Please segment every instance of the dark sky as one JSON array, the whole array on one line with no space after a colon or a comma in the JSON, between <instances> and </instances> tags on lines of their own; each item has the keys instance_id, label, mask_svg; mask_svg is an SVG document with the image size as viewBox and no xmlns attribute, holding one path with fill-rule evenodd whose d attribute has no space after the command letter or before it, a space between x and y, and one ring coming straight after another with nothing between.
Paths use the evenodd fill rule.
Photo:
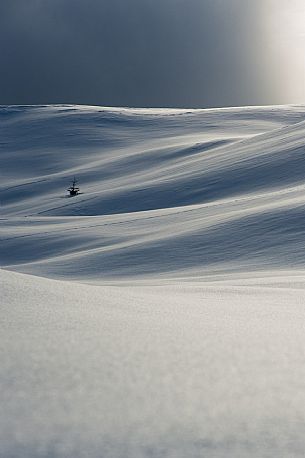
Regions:
<instances>
[{"instance_id":1,"label":"dark sky","mask_svg":"<svg viewBox=\"0 0 305 458\"><path fill-rule=\"evenodd\" d=\"M266 0L0 0L0 104L74 103L113 106L171 107L207 107L277 103L277 95L268 64L268 51L265 45L264 28L262 24L262 4Z\"/></svg>"}]
</instances>

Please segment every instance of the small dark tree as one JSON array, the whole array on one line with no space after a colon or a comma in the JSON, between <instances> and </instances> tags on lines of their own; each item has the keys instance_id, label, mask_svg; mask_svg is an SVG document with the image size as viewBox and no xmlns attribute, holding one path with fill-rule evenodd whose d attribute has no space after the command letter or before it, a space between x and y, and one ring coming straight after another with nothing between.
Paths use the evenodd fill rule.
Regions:
<instances>
[{"instance_id":1,"label":"small dark tree","mask_svg":"<svg viewBox=\"0 0 305 458\"><path fill-rule=\"evenodd\" d=\"M74 196L78 195L79 191L80 191L79 187L76 187L76 185L77 181L75 177L74 178L72 184L67 190L70 194L70 196Z\"/></svg>"}]
</instances>

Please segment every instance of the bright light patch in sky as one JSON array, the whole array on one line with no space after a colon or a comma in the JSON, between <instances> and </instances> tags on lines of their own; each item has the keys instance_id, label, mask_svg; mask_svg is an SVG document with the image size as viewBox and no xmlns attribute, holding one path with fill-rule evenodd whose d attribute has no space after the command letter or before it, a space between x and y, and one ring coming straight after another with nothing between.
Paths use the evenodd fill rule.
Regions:
<instances>
[{"instance_id":1,"label":"bright light patch in sky","mask_svg":"<svg viewBox=\"0 0 305 458\"><path fill-rule=\"evenodd\" d=\"M4 71L0 73L0 104L23 104L70 103L115 106L160 107L209 107L298 103L305 103L305 0L42 0L0 0L0 48L1 64Z\"/></svg>"},{"instance_id":2,"label":"bright light patch in sky","mask_svg":"<svg viewBox=\"0 0 305 458\"><path fill-rule=\"evenodd\" d=\"M270 36L271 53L275 70L275 77L279 80L283 97L285 102L298 103L305 103L305 4L304 0L269 0L268 5L267 25Z\"/></svg>"}]
</instances>

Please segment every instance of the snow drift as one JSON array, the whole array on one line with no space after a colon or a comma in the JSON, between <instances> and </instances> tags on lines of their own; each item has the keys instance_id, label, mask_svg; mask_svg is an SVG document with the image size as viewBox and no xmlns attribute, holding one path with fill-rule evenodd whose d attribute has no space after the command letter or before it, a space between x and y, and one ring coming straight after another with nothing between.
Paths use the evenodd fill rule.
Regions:
<instances>
[{"instance_id":1,"label":"snow drift","mask_svg":"<svg viewBox=\"0 0 305 458\"><path fill-rule=\"evenodd\" d=\"M102 281L106 278L115 278L165 274L170 276L199 275L240 270L303 268L305 260L304 249L304 220L305 164L304 156L305 112L304 107L247 108L208 110L148 110L53 106L49 107L5 107L1 109L2 128L1 169L3 174L1 186L1 233L2 241L1 259L3 267L23 272L55 278ZM71 199L66 196L66 189L75 174L78 178L83 194Z\"/></svg>"},{"instance_id":2,"label":"snow drift","mask_svg":"<svg viewBox=\"0 0 305 458\"><path fill-rule=\"evenodd\" d=\"M0 421L0 456L23 458L53 457L82 458L210 457L303 457L305 446L303 434L305 422L303 379L305 280L305 108L301 106L258 107L206 110L129 109L73 106L0 107L1 217L0 221L1 299L2 314L1 351L2 417ZM70 199L66 191L74 175L78 178L82 194Z\"/></svg>"}]
</instances>

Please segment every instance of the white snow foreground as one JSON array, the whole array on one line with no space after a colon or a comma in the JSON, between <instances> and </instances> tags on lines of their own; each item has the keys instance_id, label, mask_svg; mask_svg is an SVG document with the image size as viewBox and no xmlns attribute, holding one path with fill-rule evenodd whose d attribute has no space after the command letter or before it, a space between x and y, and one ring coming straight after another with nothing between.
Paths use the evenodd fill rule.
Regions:
<instances>
[{"instance_id":1,"label":"white snow foreground","mask_svg":"<svg viewBox=\"0 0 305 458\"><path fill-rule=\"evenodd\" d=\"M304 330L305 306L305 107L298 106L204 110L150 110L68 106L14 107L0 107L1 230L1 312L0 381L1 385L0 458L27 458L147 458L303 457L305 452ZM65 191L76 174L83 195L66 198Z\"/></svg>"},{"instance_id":2,"label":"white snow foreground","mask_svg":"<svg viewBox=\"0 0 305 458\"><path fill-rule=\"evenodd\" d=\"M291 284L300 282L299 278L283 279L279 288L274 279L269 279L268 286L262 287L259 281L240 280L238 286L222 283L217 285L186 282L180 285L129 287L124 288L80 285L3 271L1 275L2 308L1 353L1 374L2 390L0 436L1 457L177 457L285 457L304 456L304 417L305 395L303 384L305 375L304 352L305 289L291 289Z\"/></svg>"}]
</instances>

